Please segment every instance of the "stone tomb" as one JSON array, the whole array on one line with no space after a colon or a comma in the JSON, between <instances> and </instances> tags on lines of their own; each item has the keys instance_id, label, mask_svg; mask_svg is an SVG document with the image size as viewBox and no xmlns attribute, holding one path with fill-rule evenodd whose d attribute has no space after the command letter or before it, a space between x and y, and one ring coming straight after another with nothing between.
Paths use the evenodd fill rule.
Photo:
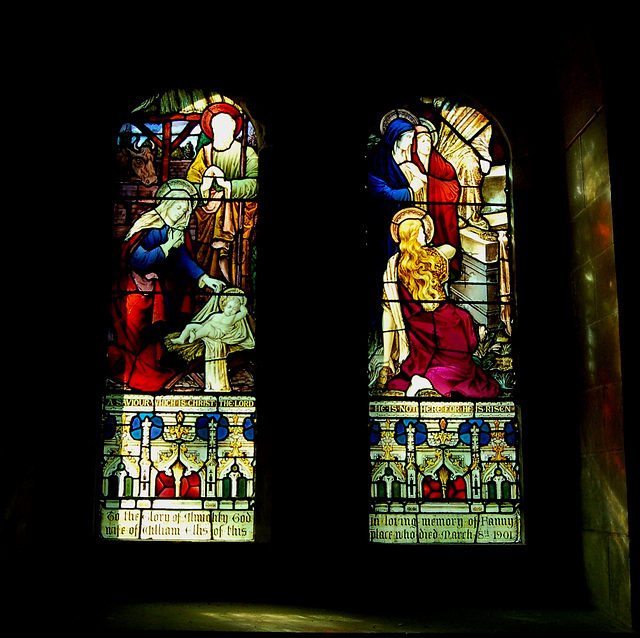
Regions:
<instances>
[{"instance_id":1,"label":"stone tomb","mask_svg":"<svg viewBox=\"0 0 640 638\"><path fill-rule=\"evenodd\" d=\"M459 277L450 287L450 297L471 313L474 320L479 324L495 329L500 323L500 309L501 297L507 297L511 289L507 274L501 274L501 237L506 238L508 231L508 215L506 209L505 176L503 171L492 169L491 173L486 176L483 188L483 197L486 204L483 209L483 217L488 224L488 228L484 229L469 225L460 229L460 238L462 251L461 272Z\"/></svg>"}]
</instances>

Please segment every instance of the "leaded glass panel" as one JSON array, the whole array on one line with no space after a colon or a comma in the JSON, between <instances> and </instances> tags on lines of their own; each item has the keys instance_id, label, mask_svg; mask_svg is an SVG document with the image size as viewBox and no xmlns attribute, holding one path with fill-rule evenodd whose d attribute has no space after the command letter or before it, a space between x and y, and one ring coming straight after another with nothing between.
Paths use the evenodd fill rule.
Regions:
<instances>
[{"instance_id":1,"label":"leaded glass panel","mask_svg":"<svg viewBox=\"0 0 640 638\"><path fill-rule=\"evenodd\" d=\"M369 346L369 412L371 473L370 538L375 543L522 543L520 435L516 390L514 293L513 288L513 240L509 146L498 124L475 105L456 97L419 98L380 113L379 130L371 131L367 153L368 270L372 283Z\"/></svg>"},{"instance_id":2,"label":"leaded glass panel","mask_svg":"<svg viewBox=\"0 0 640 638\"><path fill-rule=\"evenodd\" d=\"M113 225L113 281L109 317L106 390L104 399L102 485L99 505L100 535L107 539L219 541L254 541L254 487L256 410L254 377L255 321L255 276L258 168L258 141L252 120L236 101L215 92L174 90L154 96L133 110L120 129L117 142L118 180L115 195Z\"/></svg>"}]
</instances>

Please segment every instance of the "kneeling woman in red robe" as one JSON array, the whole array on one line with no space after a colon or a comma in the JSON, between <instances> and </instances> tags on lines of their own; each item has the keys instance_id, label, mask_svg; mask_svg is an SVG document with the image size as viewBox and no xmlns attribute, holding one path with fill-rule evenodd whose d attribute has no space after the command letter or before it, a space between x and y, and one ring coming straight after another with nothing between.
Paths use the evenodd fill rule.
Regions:
<instances>
[{"instance_id":1,"label":"kneeling woman in red robe","mask_svg":"<svg viewBox=\"0 0 640 638\"><path fill-rule=\"evenodd\" d=\"M200 287L206 286L216 291L222 290L223 283L207 275L193 259L188 229L191 215L198 195L195 187L186 180L172 179L163 184L156 193L157 205L142 215L132 226L124 241L121 258L121 275L114 287L111 308L113 340L108 349L108 364L111 377L139 391L154 392L163 388L177 372L162 364L164 333L172 328L172 322L179 324L182 317L192 315L195 310L190 292L190 285L195 282Z\"/></svg>"},{"instance_id":2,"label":"kneeling woman in red robe","mask_svg":"<svg viewBox=\"0 0 640 638\"><path fill-rule=\"evenodd\" d=\"M401 210L394 218L391 229L392 234L399 245L399 252L390 257L384 277L383 323L384 362L378 385L405 392L409 396L415 395L422 388L433 388L441 395L449 397L456 393L465 397L483 398L496 397L500 388L473 360L472 355L478 344L471 316L468 312L447 301L443 285L449 275L449 257L455 253L451 246L432 247L427 245L433 237L433 221L418 207Z\"/></svg>"}]
</instances>

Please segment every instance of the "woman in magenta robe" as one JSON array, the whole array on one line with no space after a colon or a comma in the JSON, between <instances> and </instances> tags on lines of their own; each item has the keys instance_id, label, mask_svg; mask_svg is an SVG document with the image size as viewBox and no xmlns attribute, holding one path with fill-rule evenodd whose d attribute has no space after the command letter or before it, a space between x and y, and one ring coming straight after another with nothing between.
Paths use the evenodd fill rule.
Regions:
<instances>
[{"instance_id":1,"label":"woman in magenta robe","mask_svg":"<svg viewBox=\"0 0 640 638\"><path fill-rule=\"evenodd\" d=\"M443 286L448 277L449 259L455 252L454 247L447 245L435 247L426 245L433 236L433 223L423 210L413 207L399 212L390 228L399 245L399 252L390 257L384 279L383 314L383 331L384 359L378 385L414 396L421 388L435 389L439 394L449 397L456 394L466 397L484 398L495 397L499 391L499 385L476 364L472 357L478 343L470 313L447 301Z\"/></svg>"},{"instance_id":2,"label":"woman in magenta robe","mask_svg":"<svg viewBox=\"0 0 640 638\"><path fill-rule=\"evenodd\" d=\"M164 352L162 344L165 333L195 311L189 286L196 281L200 287L207 286L217 291L222 288L222 283L208 276L193 259L188 229L190 217L198 196L195 187L186 180L170 180L161 186L156 195L158 205L145 213L135 222L125 238L121 260L121 275L114 287L111 308L112 343L108 346L108 363L110 374L113 378L139 391L152 392L160 390L176 375L176 371L161 362Z\"/></svg>"}]
</instances>

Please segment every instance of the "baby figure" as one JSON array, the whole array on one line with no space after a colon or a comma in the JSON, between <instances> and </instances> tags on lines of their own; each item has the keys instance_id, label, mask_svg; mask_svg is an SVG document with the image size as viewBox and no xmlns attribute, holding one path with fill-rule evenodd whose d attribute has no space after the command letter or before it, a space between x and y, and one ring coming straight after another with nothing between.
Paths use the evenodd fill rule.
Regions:
<instances>
[{"instance_id":1,"label":"baby figure","mask_svg":"<svg viewBox=\"0 0 640 638\"><path fill-rule=\"evenodd\" d=\"M176 344L194 343L196 340L206 337L213 339L221 339L232 330L234 326L248 314L245 304L246 299L243 295L228 291L220 295L219 303L220 311L211 313L201 321L187 324L180 335L172 340Z\"/></svg>"},{"instance_id":2,"label":"baby figure","mask_svg":"<svg viewBox=\"0 0 640 638\"><path fill-rule=\"evenodd\" d=\"M169 335L165 343L170 351L178 352L188 361L193 361L204 355L205 374L204 390L208 392L231 392L231 388L227 366L227 356L240 350L254 349L255 343L246 306L247 302L244 292L238 288L228 288L218 295L213 295L201 310L193 317L180 334Z\"/></svg>"}]
</instances>

